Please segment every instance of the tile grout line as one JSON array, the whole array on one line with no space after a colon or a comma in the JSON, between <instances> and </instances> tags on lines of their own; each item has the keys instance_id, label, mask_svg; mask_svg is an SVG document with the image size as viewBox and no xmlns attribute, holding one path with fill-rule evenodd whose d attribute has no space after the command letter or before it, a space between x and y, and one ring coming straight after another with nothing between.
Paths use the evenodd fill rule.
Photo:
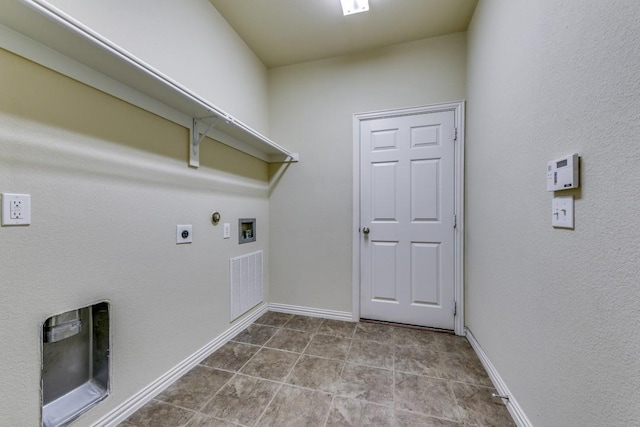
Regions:
<instances>
[{"instance_id":1,"label":"tile grout line","mask_svg":"<svg viewBox=\"0 0 640 427\"><path fill-rule=\"evenodd\" d=\"M323 427L326 427L331 414L331 412L333 408L336 396L335 394L332 394L332 397L329 409L325 418L323 425Z\"/></svg>"},{"instance_id":2,"label":"tile grout line","mask_svg":"<svg viewBox=\"0 0 640 427\"><path fill-rule=\"evenodd\" d=\"M350 397L347 395L343 395L336 393L331 393L320 389L316 389L293 384L286 382L299 360L304 356L312 358L318 358L326 360L331 360L341 362L344 366L347 362L343 360L312 355L304 353L309 346L311 342L316 335L323 335L347 339L353 342L353 339L346 337L335 335L330 335L319 333L320 326L316 331L312 331L293 329L288 329L294 331L311 333L311 338L301 353L285 350L267 347L266 344L273 336L262 345L255 344L238 341L233 342L240 344L273 350L296 354L300 355L289 372L282 381L278 381L248 374L243 372L235 372L209 367L211 369L218 369L223 371L233 373L235 377L238 375L279 384L310 391L327 393L342 397ZM352 398L363 402L375 404L375 405L389 407L388 405L368 401L364 399ZM375 367L356 363L352 364L390 371L391 369ZM279 327L271 325L255 324L262 326L266 326L277 329L287 329L283 326ZM258 350L240 369L244 368L255 356L261 350ZM352 336L355 336L355 329L354 332ZM327 321L332 319L323 319Z\"/></svg>"},{"instance_id":3,"label":"tile grout line","mask_svg":"<svg viewBox=\"0 0 640 427\"><path fill-rule=\"evenodd\" d=\"M185 426L195 419L198 414L210 419L214 419L227 422L244 427L251 427L240 423L229 421L201 412L231 382L239 376L253 378L257 380L280 384L260 415L252 425L258 424L263 418L284 385L312 392L320 392L331 396L331 402L323 426L327 425L337 397L342 397L356 400L365 404L391 408L393 422L397 424L397 393L396 374L401 372L412 375L429 378L445 382L447 394L452 397L455 405L455 420L450 418L442 418L418 411L406 410L408 412L440 419L464 423L464 418L460 410L461 406L453 390L453 385L458 383L489 390L493 388L476 382L439 377L397 369L397 349L396 328L392 328L392 338L391 355L393 363L391 369L348 361L358 331L359 322L354 322L355 326L350 336L345 336L319 333L322 326L328 319L323 319L316 328L309 329L300 329L286 328L285 325L290 322L293 315L280 326L268 325L253 322L257 326L263 326L276 331L260 345L247 342L228 340L234 343L258 348L256 352L234 372L201 364L197 365L210 370L218 370L232 375L200 408L196 410L160 400L154 399L161 403L193 413L187 420ZM347 363L383 370L392 371L392 383L393 397L391 406L341 394L336 390L332 392L286 383L303 356L342 362L339 379L343 376ZM281 381L276 381L239 372L252 362L263 349L275 351L280 351L291 354L297 354L297 358ZM305 354L315 337L322 335L350 339L349 345L344 360L314 355ZM283 331L292 331L309 333L309 340L300 352L267 346L270 341ZM435 351L444 358L449 354L465 355L465 351L448 351L442 340L435 340ZM374 339L365 341L384 343L386 342ZM414 344L409 347L421 348L421 344ZM249 324L240 334L248 329Z\"/></svg>"},{"instance_id":4,"label":"tile grout line","mask_svg":"<svg viewBox=\"0 0 640 427\"><path fill-rule=\"evenodd\" d=\"M300 360L305 354L304 352L305 352L310 345L313 340L313 338L317 335L318 331L323 323L324 323L324 319L320 324L316 331L311 333L311 337L305 346L300 353L298 357L292 366L289 371L285 376L282 381L283 384L286 384L287 378L288 380L293 371ZM311 356L305 355L309 358Z\"/></svg>"},{"instance_id":5,"label":"tile grout line","mask_svg":"<svg viewBox=\"0 0 640 427\"><path fill-rule=\"evenodd\" d=\"M233 373L233 374L225 384L221 387L199 408L198 412L206 416L209 415L201 411L203 409L211 402L212 402L219 393L230 383L239 375L241 369L242 369L252 360L253 360L260 351L265 345L259 346L253 344L245 343L229 340L232 342L251 345L259 348L243 365L239 367L237 371ZM237 336L247 330L250 325L235 335ZM273 337L271 336L267 341ZM228 420L222 420L226 422ZM216 369L215 367L211 369Z\"/></svg>"},{"instance_id":6,"label":"tile grout line","mask_svg":"<svg viewBox=\"0 0 640 427\"><path fill-rule=\"evenodd\" d=\"M312 340L315 333L312 333L308 343L305 346L298 357L282 380L278 388L260 415L255 422L253 426L257 425L264 416L266 412L282 388L286 383L286 381L293 371L298 362L302 357L306 349L310 344ZM292 316L283 326L290 321ZM284 328L282 327L279 329L281 330ZM271 337L268 341L266 342L270 341Z\"/></svg>"},{"instance_id":7,"label":"tile grout line","mask_svg":"<svg viewBox=\"0 0 640 427\"><path fill-rule=\"evenodd\" d=\"M280 383L278 387L273 394L271 398L261 413L252 425L256 426L264 416L266 412L282 388L284 383ZM272 336L267 339L258 351L256 355L261 351L266 348L268 349L268 347L265 347L268 342L276 336L279 332L283 330L283 326L290 321L292 317L291 317L285 322L284 322L282 326L276 328L279 330L275 332ZM249 362L248 360L247 362L241 369L245 367ZM262 379L265 380L267 379Z\"/></svg>"},{"instance_id":8,"label":"tile grout line","mask_svg":"<svg viewBox=\"0 0 640 427\"><path fill-rule=\"evenodd\" d=\"M458 401L457 397L456 397L450 382L448 380L446 385L449 392L454 401L457 419L460 423L466 423L462 416L462 408Z\"/></svg>"},{"instance_id":9,"label":"tile grout line","mask_svg":"<svg viewBox=\"0 0 640 427\"><path fill-rule=\"evenodd\" d=\"M342 381L342 377L344 372L355 337L357 330L357 326L359 322L355 322L354 330L353 331L349 343L349 347L345 355L345 359L342 362L340 373L338 376L338 381ZM326 427L331 414L331 409L332 411L334 405L336 396L338 395L338 391L335 389L333 393L331 393L332 397L331 403L324 423L324 427Z\"/></svg>"},{"instance_id":10,"label":"tile grout line","mask_svg":"<svg viewBox=\"0 0 640 427\"><path fill-rule=\"evenodd\" d=\"M357 326L359 322L356 322L354 329L354 330L351 335L349 346L344 360L341 369L339 376L340 380L342 378L346 364L349 363L349 358L357 330Z\"/></svg>"},{"instance_id":11,"label":"tile grout line","mask_svg":"<svg viewBox=\"0 0 640 427\"><path fill-rule=\"evenodd\" d=\"M256 426L264 416L267 411L284 385L284 383L280 383L277 389L263 410L260 415L253 424L253 426Z\"/></svg>"}]
</instances>

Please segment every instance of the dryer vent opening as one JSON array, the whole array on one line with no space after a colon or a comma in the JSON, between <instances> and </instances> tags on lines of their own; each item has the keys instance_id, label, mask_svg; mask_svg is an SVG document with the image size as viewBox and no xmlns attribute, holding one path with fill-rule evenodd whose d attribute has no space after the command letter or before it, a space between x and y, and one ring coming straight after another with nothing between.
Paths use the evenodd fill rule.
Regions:
<instances>
[{"instance_id":1,"label":"dryer vent opening","mask_svg":"<svg viewBox=\"0 0 640 427\"><path fill-rule=\"evenodd\" d=\"M109 395L109 368L110 334L109 303L103 302L94 305L73 310L52 316L45 321L42 327L42 370L41 374L42 394L42 427L57 427L67 425Z\"/></svg>"}]
</instances>

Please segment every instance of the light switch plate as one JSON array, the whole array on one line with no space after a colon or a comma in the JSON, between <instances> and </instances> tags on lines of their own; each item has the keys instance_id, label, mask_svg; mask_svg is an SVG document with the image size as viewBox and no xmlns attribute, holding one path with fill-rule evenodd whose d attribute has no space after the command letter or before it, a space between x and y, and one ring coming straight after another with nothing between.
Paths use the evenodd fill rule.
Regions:
<instances>
[{"instance_id":1,"label":"light switch plate","mask_svg":"<svg viewBox=\"0 0 640 427\"><path fill-rule=\"evenodd\" d=\"M30 195L24 194L2 193L2 226L24 225L28 225L31 223L30 210Z\"/></svg>"},{"instance_id":2,"label":"light switch plate","mask_svg":"<svg viewBox=\"0 0 640 427\"><path fill-rule=\"evenodd\" d=\"M552 204L552 227L565 228L574 229L574 196L559 196L557 197L553 197Z\"/></svg>"},{"instance_id":3,"label":"light switch plate","mask_svg":"<svg viewBox=\"0 0 640 427\"><path fill-rule=\"evenodd\" d=\"M231 234L230 225L230 223L223 223L223 238L225 239L229 239Z\"/></svg>"},{"instance_id":4,"label":"light switch plate","mask_svg":"<svg viewBox=\"0 0 640 427\"><path fill-rule=\"evenodd\" d=\"M176 242L178 244L192 243L192 238L193 234L192 229L192 225L177 225Z\"/></svg>"}]
</instances>

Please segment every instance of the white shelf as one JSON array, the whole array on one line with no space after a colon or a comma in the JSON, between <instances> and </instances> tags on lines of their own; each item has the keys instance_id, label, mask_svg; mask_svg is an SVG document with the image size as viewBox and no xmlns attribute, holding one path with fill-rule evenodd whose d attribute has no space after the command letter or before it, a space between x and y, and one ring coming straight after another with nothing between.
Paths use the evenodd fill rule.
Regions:
<instances>
[{"instance_id":1,"label":"white shelf","mask_svg":"<svg viewBox=\"0 0 640 427\"><path fill-rule=\"evenodd\" d=\"M192 129L194 119L200 119L200 132L204 131L212 121L216 122L215 126L207 135L216 140L268 162L298 161L298 155L282 147L134 56L114 43L81 24L43 0L10 0L3 2L0 13L0 47L38 63L182 125Z\"/></svg>"}]
</instances>

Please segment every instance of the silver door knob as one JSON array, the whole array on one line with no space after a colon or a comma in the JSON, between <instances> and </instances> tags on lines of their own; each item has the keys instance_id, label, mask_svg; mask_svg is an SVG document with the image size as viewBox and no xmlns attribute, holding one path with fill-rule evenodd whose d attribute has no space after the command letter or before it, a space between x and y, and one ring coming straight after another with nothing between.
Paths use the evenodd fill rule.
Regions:
<instances>
[{"instance_id":1,"label":"silver door knob","mask_svg":"<svg viewBox=\"0 0 640 427\"><path fill-rule=\"evenodd\" d=\"M370 233L370 229L368 227L364 227L363 230L362 230L365 235L368 235Z\"/></svg>"}]
</instances>

